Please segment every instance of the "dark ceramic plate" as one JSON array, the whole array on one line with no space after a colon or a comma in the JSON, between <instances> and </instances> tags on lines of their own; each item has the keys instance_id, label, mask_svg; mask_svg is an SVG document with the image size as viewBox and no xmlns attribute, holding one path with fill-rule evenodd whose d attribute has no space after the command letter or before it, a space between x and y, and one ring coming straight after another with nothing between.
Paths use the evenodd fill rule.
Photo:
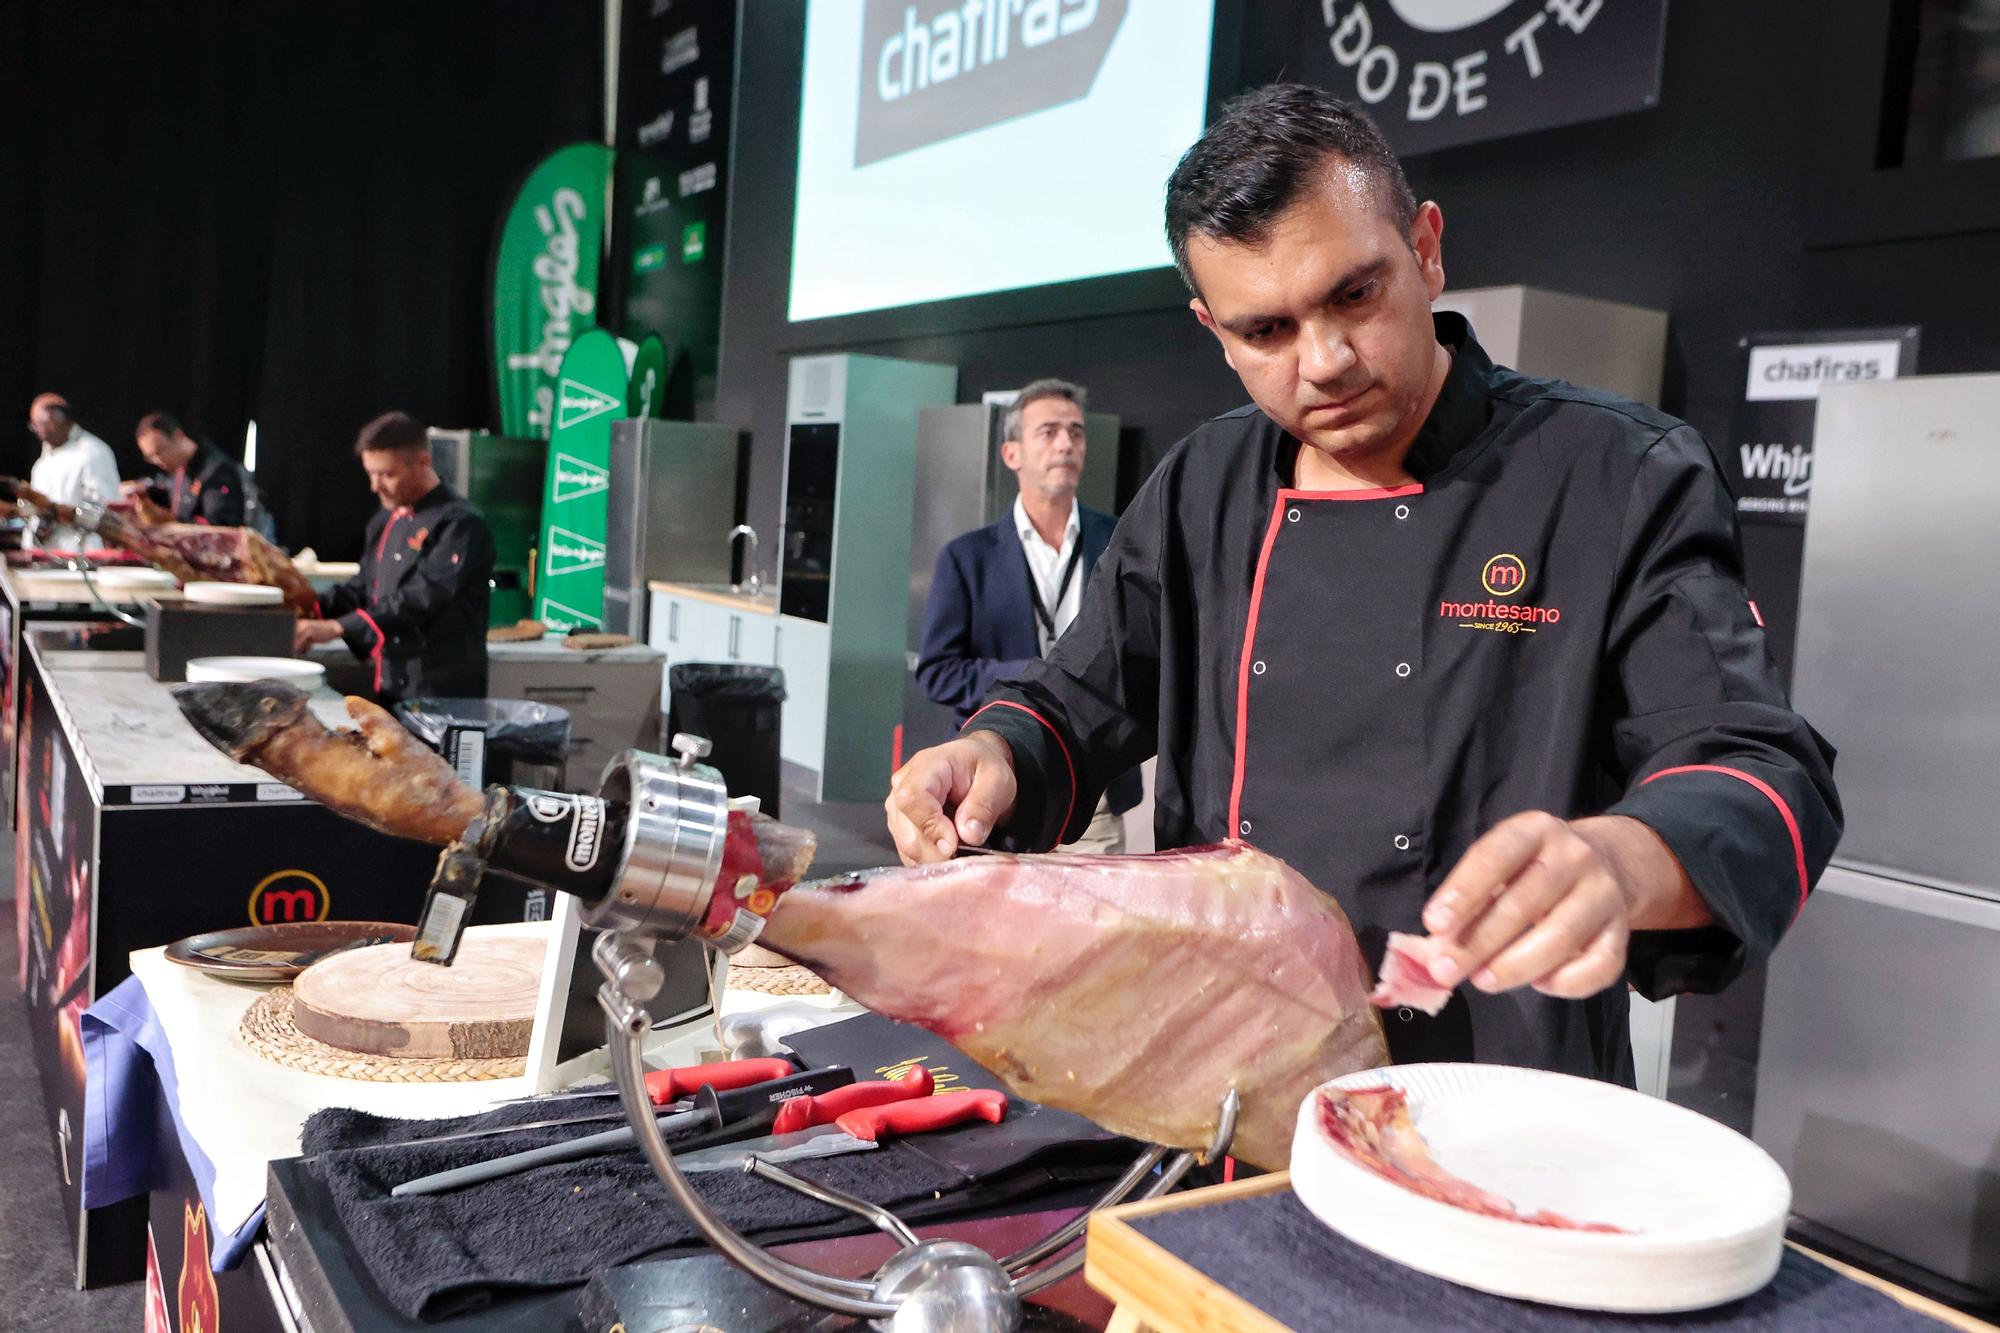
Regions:
<instances>
[{"instance_id":1,"label":"dark ceramic plate","mask_svg":"<svg viewBox=\"0 0 2000 1333\"><path fill-rule=\"evenodd\" d=\"M232 929L189 936L166 947L165 956L170 960L227 980L263 983L285 983L294 980L305 968L336 951L385 943L408 943L415 938L414 926L374 921L328 921L284 923Z\"/></svg>"}]
</instances>

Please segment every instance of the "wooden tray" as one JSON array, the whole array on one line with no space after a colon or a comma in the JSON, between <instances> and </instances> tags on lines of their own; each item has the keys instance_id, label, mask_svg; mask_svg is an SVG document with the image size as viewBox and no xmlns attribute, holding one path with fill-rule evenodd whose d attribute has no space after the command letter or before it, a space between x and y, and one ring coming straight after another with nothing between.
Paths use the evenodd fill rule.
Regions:
<instances>
[{"instance_id":1,"label":"wooden tray","mask_svg":"<svg viewBox=\"0 0 2000 1333\"><path fill-rule=\"evenodd\" d=\"M1087 1233L1085 1278L1090 1286L1114 1302L1117 1308L1107 1333L1315 1333L1291 1329L1134 1229L1129 1220L1156 1214L1228 1202L1291 1189L1289 1173L1280 1172L1111 1209L1093 1216ZM1787 1245L1853 1280L1880 1291L1906 1307L1968 1333L1996 1333L1995 1326L1789 1241Z\"/></svg>"}]
</instances>

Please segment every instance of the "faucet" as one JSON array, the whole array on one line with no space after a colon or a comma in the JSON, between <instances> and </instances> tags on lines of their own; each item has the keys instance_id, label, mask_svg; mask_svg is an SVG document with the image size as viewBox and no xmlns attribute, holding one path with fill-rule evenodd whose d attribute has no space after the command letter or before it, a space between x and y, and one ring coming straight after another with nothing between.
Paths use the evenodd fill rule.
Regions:
<instances>
[{"instance_id":1,"label":"faucet","mask_svg":"<svg viewBox=\"0 0 2000 1333\"><path fill-rule=\"evenodd\" d=\"M749 545L744 562L745 581L731 584L732 592L744 592L747 585L747 594L753 598L761 594L761 577L756 566L756 558L759 540L755 529L747 524L739 524L729 530L726 540L733 557L736 538L747 535Z\"/></svg>"}]
</instances>

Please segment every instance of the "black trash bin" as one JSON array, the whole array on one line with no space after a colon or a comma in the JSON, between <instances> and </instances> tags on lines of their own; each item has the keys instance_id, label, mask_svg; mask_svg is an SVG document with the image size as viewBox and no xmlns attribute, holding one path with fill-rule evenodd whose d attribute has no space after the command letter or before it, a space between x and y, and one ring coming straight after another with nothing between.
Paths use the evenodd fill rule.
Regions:
<instances>
[{"instance_id":1,"label":"black trash bin","mask_svg":"<svg viewBox=\"0 0 2000 1333\"><path fill-rule=\"evenodd\" d=\"M565 764L571 736L571 715L562 707L522 700L474 698L416 698L395 705L394 715L411 732L446 758L466 781L481 786L496 783L559 791L565 789Z\"/></svg>"},{"instance_id":2,"label":"black trash bin","mask_svg":"<svg viewBox=\"0 0 2000 1333\"><path fill-rule=\"evenodd\" d=\"M683 663L668 668L669 704L667 739L682 731L707 738L714 748L707 761L721 773L732 796L757 796L764 814L779 816L781 712L786 697L783 670L754 664Z\"/></svg>"}]
</instances>

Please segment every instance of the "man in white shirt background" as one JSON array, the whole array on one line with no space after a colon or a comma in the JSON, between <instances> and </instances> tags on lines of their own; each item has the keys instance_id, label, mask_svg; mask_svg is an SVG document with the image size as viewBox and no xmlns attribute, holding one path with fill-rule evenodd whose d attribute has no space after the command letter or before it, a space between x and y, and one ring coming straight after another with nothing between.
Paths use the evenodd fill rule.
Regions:
<instances>
[{"instance_id":1,"label":"man in white shirt background","mask_svg":"<svg viewBox=\"0 0 2000 1333\"><path fill-rule=\"evenodd\" d=\"M75 422L69 402L59 394L43 392L31 402L28 428L41 442L41 451L30 472L29 485L53 501L72 506L88 503L110 504L122 498L116 460L108 444ZM53 527L40 532L35 540L44 548L69 550L93 549L103 544L96 536L65 527Z\"/></svg>"},{"instance_id":2,"label":"man in white shirt background","mask_svg":"<svg viewBox=\"0 0 2000 1333\"><path fill-rule=\"evenodd\" d=\"M1001 459L1016 475L1020 491L1009 512L994 523L954 539L940 553L929 596L916 676L929 698L967 719L983 705L988 689L1046 653L1079 612L1086 582L1117 524L1115 517L1084 508L1076 499L1086 460L1085 389L1058 379L1040 379L1021 389L1005 418ZM1139 801L1143 788L1136 770L1113 782L1082 837L1062 850L1116 853L1125 850L1121 814Z\"/></svg>"}]
</instances>

